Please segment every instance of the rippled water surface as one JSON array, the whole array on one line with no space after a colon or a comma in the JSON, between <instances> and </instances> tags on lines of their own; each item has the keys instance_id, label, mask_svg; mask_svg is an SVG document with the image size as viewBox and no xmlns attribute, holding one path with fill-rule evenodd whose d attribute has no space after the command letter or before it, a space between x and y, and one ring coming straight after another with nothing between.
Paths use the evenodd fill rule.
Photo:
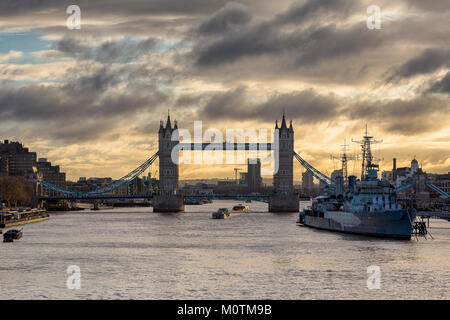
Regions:
<instances>
[{"instance_id":1,"label":"rippled water surface","mask_svg":"<svg viewBox=\"0 0 450 320\"><path fill-rule=\"evenodd\" d=\"M22 239L13 243L0 243L0 299L7 299L203 299L445 299L450 299L450 222L432 219L430 230L435 240L406 241L384 240L315 230L295 225L298 214L268 214L266 203L250 203L252 212L237 214L226 220L211 220L211 213L221 206L231 208L237 201L217 201L202 206L186 206L186 213L172 214L151 213L152 208L120 208L115 210L54 213L49 221L22 226L25 234ZM78 265L81 270L81 290L69 290L66 286L68 265ZM367 290L367 266L376 265L381 268L381 290Z\"/></svg>"}]
</instances>

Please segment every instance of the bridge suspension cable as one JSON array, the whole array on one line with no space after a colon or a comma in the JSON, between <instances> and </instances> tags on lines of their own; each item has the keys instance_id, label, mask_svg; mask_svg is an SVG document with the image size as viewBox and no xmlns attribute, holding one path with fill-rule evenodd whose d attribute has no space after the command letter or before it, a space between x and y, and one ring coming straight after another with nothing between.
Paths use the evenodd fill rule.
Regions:
<instances>
[{"instance_id":1,"label":"bridge suspension cable","mask_svg":"<svg viewBox=\"0 0 450 320\"><path fill-rule=\"evenodd\" d=\"M435 185L429 181L428 182L427 180L426 185L436 192L442 196L446 198L450 198L450 195ZM396 192L399 192L407 189L415 185L416 183L416 181L412 181L407 183L406 183L396 188Z\"/></svg>"},{"instance_id":2,"label":"bridge suspension cable","mask_svg":"<svg viewBox=\"0 0 450 320\"><path fill-rule=\"evenodd\" d=\"M398 193L411 187L415 185L416 183L416 181L412 181L410 182L409 182L395 188L396 193Z\"/></svg>"},{"instance_id":3,"label":"bridge suspension cable","mask_svg":"<svg viewBox=\"0 0 450 320\"><path fill-rule=\"evenodd\" d=\"M332 179L327 176L316 169L306 161L302 158L294 151L293 153L295 158L298 160L303 167L313 174L314 177L326 185L335 185L336 181Z\"/></svg>"},{"instance_id":4,"label":"bridge suspension cable","mask_svg":"<svg viewBox=\"0 0 450 320\"><path fill-rule=\"evenodd\" d=\"M450 195L435 185L429 181L427 181L427 185L432 189L438 193L442 196L447 198L450 199Z\"/></svg>"},{"instance_id":5,"label":"bridge suspension cable","mask_svg":"<svg viewBox=\"0 0 450 320\"><path fill-rule=\"evenodd\" d=\"M57 186L48 182L41 180L37 180L46 188L62 194L80 195L82 194L91 195L95 195L108 193L118 189L128 184L145 171L149 167L151 166L158 157L159 153L157 152L138 167L121 178L116 180L109 184L97 189L86 192L75 191Z\"/></svg>"}]
</instances>

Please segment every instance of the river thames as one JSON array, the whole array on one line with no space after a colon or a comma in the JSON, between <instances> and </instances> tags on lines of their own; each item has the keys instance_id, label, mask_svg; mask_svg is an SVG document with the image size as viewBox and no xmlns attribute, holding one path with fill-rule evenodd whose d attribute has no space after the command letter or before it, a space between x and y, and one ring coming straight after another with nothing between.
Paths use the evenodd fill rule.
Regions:
<instances>
[{"instance_id":1,"label":"river thames","mask_svg":"<svg viewBox=\"0 0 450 320\"><path fill-rule=\"evenodd\" d=\"M237 201L217 201L213 203L200 206L186 206L186 212L174 214L151 213L152 208L119 208L111 210L52 213L49 221L23 226L24 237L13 243L0 243L0 299L450 299L450 222L443 220L432 220L429 230L434 238L405 241L380 239L321 231L298 226L296 222L299 214L269 214L265 203L250 202L251 212L234 214L229 220L211 220L211 213L221 207L232 207ZM66 269L72 265L79 266L81 274L81 289L68 289L66 283L69 276ZM367 289L368 266L379 266L381 289Z\"/></svg>"}]
</instances>

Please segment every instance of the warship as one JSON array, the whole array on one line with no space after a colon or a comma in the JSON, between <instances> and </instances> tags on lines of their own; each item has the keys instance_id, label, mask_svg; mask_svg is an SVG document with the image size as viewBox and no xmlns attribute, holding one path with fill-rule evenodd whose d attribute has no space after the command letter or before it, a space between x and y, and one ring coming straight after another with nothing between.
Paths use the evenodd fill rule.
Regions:
<instances>
[{"instance_id":1,"label":"warship","mask_svg":"<svg viewBox=\"0 0 450 320\"><path fill-rule=\"evenodd\" d=\"M332 231L387 238L410 239L417 211L413 208L405 208L397 202L397 195L394 187L387 181L378 179L379 166L373 162L374 158L371 151L371 144L382 141L374 141L372 137L368 135L366 126L366 132L362 141L353 141L360 144L362 148L362 163L361 180L354 176L347 177L346 162L347 158L344 150L342 177L337 177L334 184L324 189L324 195L312 199L312 205L299 213L299 223L309 227Z\"/></svg>"}]
</instances>

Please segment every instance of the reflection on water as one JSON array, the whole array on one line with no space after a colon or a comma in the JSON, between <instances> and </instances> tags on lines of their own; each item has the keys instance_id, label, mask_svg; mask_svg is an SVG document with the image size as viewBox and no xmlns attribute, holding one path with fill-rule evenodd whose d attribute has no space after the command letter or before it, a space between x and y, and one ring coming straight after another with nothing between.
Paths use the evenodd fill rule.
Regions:
<instances>
[{"instance_id":1,"label":"reflection on water","mask_svg":"<svg viewBox=\"0 0 450 320\"><path fill-rule=\"evenodd\" d=\"M386 240L321 231L296 226L297 214L268 214L266 204L255 202L250 204L252 212L235 214L229 220L211 220L211 213L219 207L231 207L238 203L231 201L215 201L214 203L200 206L186 206L186 212L177 214L159 214L150 212L152 208L125 208L93 212L54 213L49 221L24 226L24 238L14 243L0 243L1 260L0 267L0 299L65 299L69 298L90 299L337 299L345 298L366 299L416 298L433 299L450 298L450 223L443 220L431 220L431 230L435 240L404 241ZM367 290L367 266L376 265L381 266L381 290ZM66 286L68 265L78 265L81 269L81 290L69 290Z\"/></svg>"}]
</instances>

